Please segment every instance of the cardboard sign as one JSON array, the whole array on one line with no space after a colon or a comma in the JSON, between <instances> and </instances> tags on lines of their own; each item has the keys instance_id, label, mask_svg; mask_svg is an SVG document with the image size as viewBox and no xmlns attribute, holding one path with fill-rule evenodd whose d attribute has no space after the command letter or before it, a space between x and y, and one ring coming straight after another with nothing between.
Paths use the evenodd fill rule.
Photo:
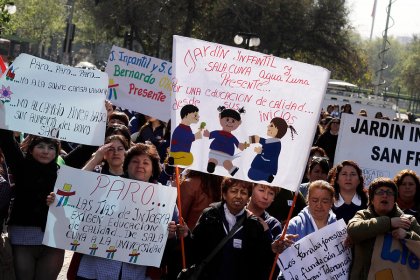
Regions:
<instances>
[{"instance_id":1,"label":"cardboard sign","mask_svg":"<svg viewBox=\"0 0 420 280\"><path fill-rule=\"evenodd\" d=\"M376 239L374 249L372 256L371 265L368 277L369 280L382 280L405 279L418 279L420 270L420 241L410 240L399 240L392 238L391 234L377 236Z\"/></svg>"},{"instance_id":2,"label":"cardboard sign","mask_svg":"<svg viewBox=\"0 0 420 280\"><path fill-rule=\"evenodd\" d=\"M171 114L172 127L171 150L169 161L171 164L222 176L231 176L238 179L272 185L294 190L299 186L313 138L329 76L329 71L323 68L252 51L174 35Z\"/></svg>"},{"instance_id":3,"label":"cardboard sign","mask_svg":"<svg viewBox=\"0 0 420 280\"><path fill-rule=\"evenodd\" d=\"M393 178L400 170L407 169L411 169L420 174L420 126L397 122L363 117L355 115L343 114L341 121L334 162L336 164L344 160L352 160L358 163L363 171L365 182L365 186L368 186L372 180L378 177L388 177Z\"/></svg>"},{"instance_id":4,"label":"cardboard sign","mask_svg":"<svg viewBox=\"0 0 420 280\"><path fill-rule=\"evenodd\" d=\"M344 242L347 236L347 230L345 222L341 219L301 239L290 247L280 254L279 259L280 268L285 278L294 280L303 279L347 279L349 274L350 266L352 258L350 249L344 246Z\"/></svg>"},{"instance_id":5,"label":"cardboard sign","mask_svg":"<svg viewBox=\"0 0 420 280\"><path fill-rule=\"evenodd\" d=\"M91 70L71 67L55 63L25 54L20 54L0 79L1 88L0 97L0 128L22 132L40 136L84 144L95 145L103 145L107 117L105 106L105 95L107 91L107 74L97 70Z\"/></svg>"},{"instance_id":6,"label":"cardboard sign","mask_svg":"<svg viewBox=\"0 0 420 280\"><path fill-rule=\"evenodd\" d=\"M113 46L107 63L106 70L109 76L109 87L107 99L117 106L145 114L166 122L170 117L170 105L171 83L172 63L115 46Z\"/></svg>"},{"instance_id":7,"label":"cardboard sign","mask_svg":"<svg viewBox=\"0 0 420 280\"><path fill-rule=\"evenodd\" d=\"M60 170L55 186L56 200L50 207L43 244L54 247L105 258L127 262L133 264L159 267L166 243L168 235L167 227L172 218L175 206L176 192L175 188L91 172L84 171L64 166Z\"/></svg>"}]
</instances>

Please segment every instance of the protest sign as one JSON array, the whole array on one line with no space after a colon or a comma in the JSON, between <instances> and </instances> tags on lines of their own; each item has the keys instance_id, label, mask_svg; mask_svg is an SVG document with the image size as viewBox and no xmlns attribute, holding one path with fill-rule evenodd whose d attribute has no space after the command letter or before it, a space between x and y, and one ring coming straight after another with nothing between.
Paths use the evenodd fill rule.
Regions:
<instances>
[{"instance_id":1,"label":"protest sign","mask_svg":"<svg viewBox=\"0 0 420 280\"><path fill-rule=\"evenodd\" d=\"M323 68L252 51L174 35L171 111L172 133L169 163L178 166L187 166L192 169L224 176L233 176L238 179L284 187L294 191L300 184L313 138L329 76L329 71Z\"/></svg>"},{"instance_id":2,"label":"protest sign","mask_svg":"<svg viewBox=\"0 0 420 280\"><path fill-rule=\"evenodd\" d=\"M172 218L174 210L176 197L176 188L169 187L102 174L84 171L64 166L60 170L55 186L56 199L50 207L43 244L54 247L91 255L139 265L145 265L159 267L164 250L168 235L167 227Z\"/></svg>"},{"instance_id":3,"label":"protest sign","mask_svg":"<svg viewBox=\"0 0 420 280\"><path fill-rule=\"evenodd\" d=\"M347 114L343 114L341 121L334 162L336 164L344 160L352 160L358 163L363 172L366 187L372 180L378 177L388 177L392 178L402 169L411 169L419 173L420 171L420 126L379 119L368 118L360 116Z\"/></svg>"},{"instance_id":4,"label":"protest sign","mask_svg":"<svg viewBox=\"0 0 420 280\"><path fill-rule=\"evenodd\" d=\"M405 279L418 279L418 275L420 271L420 241L404 239L402 240L394 239L390 233L378 236L376 238L374 249L372 255L371 264L368 277L369 280L382 279L380 280Z\"/></svg>"},{"instance_id":5,"label":"protest sign","mask_svg":"<svg viewBox=\"0 0 420 280\"><path fill-rule=\"evenodd\" d=\"M106 70L109 76L109 89L107 97L114 105L145 114L166 122L170 117L170 100L172 63L115 46L113 46L107 63Z\"/></svg>"},{"instance_id":6,"label":"protest sign","mask_svg":"<svg viewBox=\"0 0 420 280\"><path fill-rule=\"evenodd\" d=\"M1 87L0 100L0 128L22 132L40 136L84 144L99 145L103 144L107 116L105 108L105 95L107 91L107 74L100 71L76 68L55 63L25 54L20 54L0 80Z\"/></svg>"},{"instance_id":7,"label":"protest sign","mask_svg":"<svg viewBox=\"0 0 420 280\"><path fill-rule=\"evenodd\" d=\"M280 268L286 279L298 280L317 279L348 279L350 266L352 259L350 249L344 246L344 242L347 236L347 231L345 221L341 219L305 237L297 242L280 254L279 259Z\"/></svg>"}]
</instances>

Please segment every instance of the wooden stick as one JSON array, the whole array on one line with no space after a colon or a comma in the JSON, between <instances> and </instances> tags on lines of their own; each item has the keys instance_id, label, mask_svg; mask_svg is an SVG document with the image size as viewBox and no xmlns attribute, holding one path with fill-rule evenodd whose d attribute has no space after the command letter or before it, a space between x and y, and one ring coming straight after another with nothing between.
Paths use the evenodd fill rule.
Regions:
<instances>
[{"instance_id":1,"label":"wooden stick","mask_svg":"<svg viewBox=\"0 0 420 280\"><path fill-rule=\"evenodd\" d=\"M184 221L182 217L181 197L179 174L179 168L177 165L175 168L175 179L177 187L177 203L179 215L179 221L180 225L184 226ZM184 238L182 234L180 238L181 244L182 264L184 270L186 267L186 260L185 253Z\"/></svg>"}]
</instances>

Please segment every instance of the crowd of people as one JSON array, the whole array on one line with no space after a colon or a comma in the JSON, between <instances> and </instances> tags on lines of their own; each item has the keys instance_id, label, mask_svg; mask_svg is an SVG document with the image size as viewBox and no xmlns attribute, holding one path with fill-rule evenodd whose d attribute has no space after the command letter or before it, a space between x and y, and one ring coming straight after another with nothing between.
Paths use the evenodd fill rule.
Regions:
<instances>
[{"instance_id":1,"label":"crowd of people","mask_svg":"<svg viewBox=\"0 0 420 280\"><path fill-rule=\"evenodd\" d=\"M297 241L318 230L342 218L348 226L349 243L354 253L349 279L367 279L372 251L376 236L389 232L397 239L410 239L420 241L420 183L418 174L412 170L402 170L392 178L376 178L369 186L365 185L362 171L357 162L346 160L333 166L333 162L339 130L341 113L353 114L350 104L346 104L340 112L336 106L329 106L326 112L322 112L302 183L288 227L284 228L294 193L286 189L243 181L192 170L183 170L180 181L182 218L175 206L172 219L168 226L168 239L160 269L92 256L74 253L68 273L68 279L163 279L175 279L182 268L180 242L181 237L185 242L185 254L188 266L206 261L199 279L268 279L275 256ZM14 272L17 279L56 279L63 265L64 250L41 245L45 231L49 206L55 201L54 186L60 165L66 165L85 170L147 182L157 183L169 188L174 178L174 168L168 163L170 140L170 124L139 113L133 113L117 109L107 102L108 122L103 145L99 147L63 142L57 140L30 135L22 136L11 131L0 130L0 222L10 239L13 255ZM274 273L282 278L278 266ZM366 110L358 114L366 117ZM285 228L287 234L280 239Z\"/></svg>"}]
</instances>

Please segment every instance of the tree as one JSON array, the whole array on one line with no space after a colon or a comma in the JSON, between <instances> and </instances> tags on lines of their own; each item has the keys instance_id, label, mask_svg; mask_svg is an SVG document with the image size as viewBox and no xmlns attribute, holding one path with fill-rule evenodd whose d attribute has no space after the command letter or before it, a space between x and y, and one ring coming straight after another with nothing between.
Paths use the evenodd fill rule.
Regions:
<instances>
[{"instance_id":1,"label":"tree","mask_svg":"<svg viewBox=\"0 0 420 280\"><path fill-rule=\"evenodd\" d=\"M412 42L408 45L407 52L405 52L398 67L399 74L397 80L401 87L407 90L412 100L416 100L414 102L410 102L409 108L407 109L414 111L418 111L420 104L420 40L418 36L414 36Z\"/></svg>"},{"instance_id":2,"label":"tree","mask_svg":"<svg viewBox=\"0 0 420 280\"><path fill-rule=\"evenodd\" d=\"M8 30L8 34L15 34L21 38L32 40L39 42L39 56L42 56L42 50L50 45L53 38L64 38L65 18L66 14L65 7L65 0L45 0L41 1L37 0L16 0L15 4L18 10L16 14L10 21L10 29Z\"/></svg>"}]
</instances>

